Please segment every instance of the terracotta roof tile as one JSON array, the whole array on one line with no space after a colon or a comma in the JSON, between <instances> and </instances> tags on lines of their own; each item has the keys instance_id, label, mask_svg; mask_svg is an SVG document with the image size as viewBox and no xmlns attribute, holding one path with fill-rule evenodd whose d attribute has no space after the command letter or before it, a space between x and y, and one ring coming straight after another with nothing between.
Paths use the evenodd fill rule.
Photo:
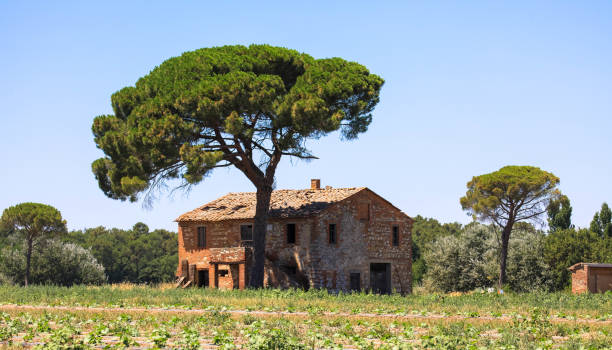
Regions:
<instances>
[{"instance_id":1,"label":"terracotta roof tile","mask_svg":"<svg viewBox=\"0 0 612 350\"><path fill-rule=\"evenodd\" d=\"M332 203L340 201L353 195L366 188L364 187L358 188L334 188L298 190L282 190L272 191L270 217L284 218L297 217L306 217L319 213ZM255 216L256 192L240 192L238 193L230 193L191 211L183 214L175 220L179 222L192 221L217 221L237 219L250 219Z\"/></svg>"}]
</instances>

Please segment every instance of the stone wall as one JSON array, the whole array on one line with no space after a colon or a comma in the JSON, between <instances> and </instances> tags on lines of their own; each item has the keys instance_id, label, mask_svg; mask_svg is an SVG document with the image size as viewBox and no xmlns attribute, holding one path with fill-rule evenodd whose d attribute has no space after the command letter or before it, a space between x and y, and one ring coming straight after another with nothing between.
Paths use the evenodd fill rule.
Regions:
<instances>
[{"instance_id":1,"label":"stone wall","mask_svg":"<svg viewBox=\"0 0 612 350\"><path fill-rule=\"evenodd\" d=\"M391 268L391 289L410 294L412 285L411 274L411 238L412 220L397 209L381 198L369 191L363 191L346 200L335 204L320 215L316 223L316 233L312 243L316 264L314 264L316 272L313 281L313 286L323 288L350 290L350 273L360 273L361 289L370 289L370 263L389 263ZM337 238L337 244L329 244L329 224L336 224ZM399 230L399 246L392 246L392 231L394 224Z\"/></svg>"}]
</instances>

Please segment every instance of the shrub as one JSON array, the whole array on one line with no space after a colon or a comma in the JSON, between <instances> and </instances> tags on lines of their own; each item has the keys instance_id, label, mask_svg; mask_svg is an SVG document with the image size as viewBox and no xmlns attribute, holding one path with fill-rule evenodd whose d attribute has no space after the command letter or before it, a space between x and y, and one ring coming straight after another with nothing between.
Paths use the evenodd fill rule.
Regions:
<instances>
[{"instance_id":1,"label":"shrub","mask_svg":"<svg viewBox=\"0 0 612 350\"><path fill-rule=\"evenodd\" d=\"M89 251L73 243L65 243L57 239L47 239L39 242L34 248L32 260L31 282L41 284L52 284L69 286L75 284L99 284L106 281L104 269L97 261ZM0 273L15 280L22 280L25 273L25 244L15 239L9 239L9 243L0 253L0 259L2 263L0 267Z\"/></svg>"},{"instance_id":2,"label":"shrub","mask_svg":"<svg viewBox=\"0 0 612 350\"><path fill-rule=\"evenodd\" d=\"M0 285L11 285L13 284L13 280L8 276L2 273L0 273Z\"/></svg>"},{"instance_id":3,"label":"shrub","mask_svg":"<svg viewBox=\"0 0 612 350\"><path fill-rule=\"evenodd\" d=\"M516 292L547 291L551 290L553 286L551 268L546 262L543 254L544 250L544 243L545 235L532 229L520 229L515 231L510 241L507 274L507 282L511 289Z\"/></svg>"},{"instance_id":4,"label":"shrub","mask_svg":"<svg viewBox=\"0 0 612 350\"><path fill-rule=\"evenodd\" d=\"M493 285L499 272L499 241L496 230L491 226L474 223L465 227L459 235L442 237L436 241L424 255L427 271L424 280L424 285L428 290L444 292L457 291L468 291L480 287L488 287ZM507 261L507 282L510 289L519 292L542 290L548 290L552 288L550 268L543 256L545 236L530 225L518 225L511 235L509 253Z\"/></svg>"},{"instance_id":5,"label":"shrub","mask_svg":"<svg viewBox=\"0 0 612 350\"><path fill-rule=\"evenodd\" d=\"M446 236L439 239L423 254L427 267L427 271L424 277L424 286L430 290L446 292L455 291L467 291L478 287L491 285L491 281L487 276L487 263L490 259L489 255L491 250L489 227L478 224L468 225L458 236Z\"/></svg>"}]
</instances>

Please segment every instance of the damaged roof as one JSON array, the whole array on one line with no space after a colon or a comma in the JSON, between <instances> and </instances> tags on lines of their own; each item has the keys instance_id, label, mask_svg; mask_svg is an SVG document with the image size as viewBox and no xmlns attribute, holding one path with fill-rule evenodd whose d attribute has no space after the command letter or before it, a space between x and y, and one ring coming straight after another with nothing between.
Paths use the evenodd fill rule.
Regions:
<instances>
[{"instance_id":1,"label":"damaged roof","mask_svg":"<svg viewBox=\"0 0 612 350\"><path fill-rule=\"evenodd\" d=\"M275 218L307 217L319 213L332 204L345 199L365 189L364 187L356 188L331 188L296 190L277 190L272 192L270 207L270 217ZM179 216L175 221L179 222L198 221L218 221L240 219L251 219L255 217L256 192L239 192L228 194L193 210Z\"/></svg>"}]
</instances>

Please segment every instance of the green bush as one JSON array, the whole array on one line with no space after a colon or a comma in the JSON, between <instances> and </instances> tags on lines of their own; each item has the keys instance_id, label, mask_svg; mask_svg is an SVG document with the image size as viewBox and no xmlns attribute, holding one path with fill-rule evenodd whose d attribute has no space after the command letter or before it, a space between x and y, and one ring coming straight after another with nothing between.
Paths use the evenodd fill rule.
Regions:
<instances>
[{"instance_id":1,"label":"green bush","mask_svg":"<svg viewBox=\"0 0 612 350\"><path fill-rule=\"evenodd\" d=\"M0 273L0 285L11 285L13 284L13 280L8 276L3 273Z\"/></svg>"},{"instance_id":2,"label":"green bush","mask_svg":"<svg viewBox=\"0 0 612 350\"><path fill-rule=\"evenodd\" d=\"M579 229L571 228L569 229L552 232L545 237L543 249L544 259L551 268L552 284L554 289L558 290L569 288L570 284L570 273L567 268L577 263L582 262L612 263L612 239L600 236L598 234L587 229Z\"/></svg>"},{"instance_id":3,"label":"green bush","mask_svg":"<svg viewBox=\"0 0 612 350\"><path fill-rule=\"evenodd\" d=\"M104 269L93 256L91 252L76 244L63 242L58 239L40 240L34 248L32 258L31 283L44 284L51 284L69 286L75 284L99 284L106 281ZM4 275L15 281L22 281L25 274L25 244L16 237L8 238L8 243L0 252L0 274Z\"/></svg>"},{"instance_id":4,"label":"green bush","mask_svg":"<svg viewBox=\"0 0 612 350\"><path fill-rule=\"evenodd\" d=\"M543 291L549 291L553 289L552 273L550 267L543 256L545 235L525 225L524 228L516 230L512 234L509 244L509 253L507 261L507 283L512 290L518 292Z\"/></svg>"},{"instance_id":5,"label":"green bush","mask_svg":"<svg viewBox=\"0 0 612 350\"><path fill-rule=\"evenodd\" d=\"M444 292L459 291L468 291L480 287L489 287L494 285L499 272L499 245L498 232L491 226L474 223L466 226L458 235L447 236L437 239L424 254L427 271L424 278L424 285L428 290ZM545 236L529 225L518 225L511 235L507 266L508 285L513 291L522 292L551 289L551 279L550 268L543 257L544 243Z\"/></svg>"},{"instance_id":6,"label":"green bush","mask_svg":"<svg viewBox=\"0 0 612 350\"><path fill-rule=\"evenodd\" d=\"M479 287L492 285L487 275L487 262L491 259L488 255L492 249L490 240L489 227L478 224L467 226L459 235L445 236L436 240L424 254L424 258L427 266L427 271L424 277L424 285L427 289L444 292L457 291L467 291Z\"/></svg>"}]
</instances>

